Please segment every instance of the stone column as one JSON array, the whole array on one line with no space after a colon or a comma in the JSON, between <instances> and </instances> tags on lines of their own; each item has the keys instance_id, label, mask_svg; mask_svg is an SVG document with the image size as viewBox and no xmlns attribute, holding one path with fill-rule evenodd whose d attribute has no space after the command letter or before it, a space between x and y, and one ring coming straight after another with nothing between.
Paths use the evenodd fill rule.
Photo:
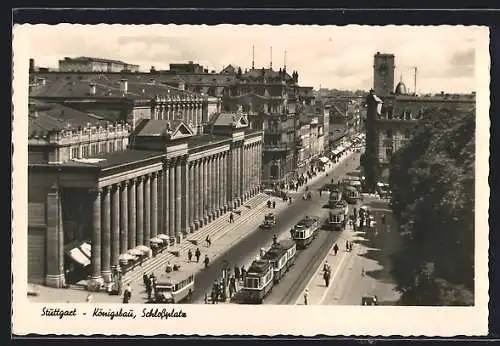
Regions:
<instances>
[{"instance_id":1,"label":"stone column","mask_svg":"<svg viewBox=\"0 0 500 346\"><path fill-rule=\"evenodd\" d=\"M248 176L247 172L248 166L249 168L248 161L248 156L247 154L248 150L248 146L244 145L242 147L242 182L243 180L242 187L242 197L243 201L246 201L247 197Z\"/></svg>"},{"instance_id":2,"label":"stone column","mask_svg":"<svg viewBox=\"0 0 500 346\"><path fill-rule=\"evenodd\" d=\"M221 154L219 153L215 155L214 169L215 167L214 178L214 186L215 190L214 205L214 209L216 217L219 217L221 213L220 210L221 205L220 204L220 191L221 187L220 180L220 164Z\"/></svg>"},{"instance_id":3,"label":"stone column","mask_svg":"<svg viewBox=\"0 0 500 346\"><path fill-rule=\"evenodd\" d=\"M203 159L199 159L198 161L197 159L197 187L196 191L197 201L197 212L198 228L200 228L204 225L203 220L203 165Z\"/></svg>"},{"instance_id":4,"label":"stone column","mask_svg":"<svg viewBox=\"0 0 500 346\"><path fill-rule=\"evenodd\" d=\"M158 174L155 172L151 174L151 193L150 212L151 224L150 239L156 237L158 233ZM148 240L147 246L150 245Z\"/></svg>"},{"instance_id":5,"label":"stone column","mask_svg":"<svg viewBox=\"0 0 500 346\"><path fill-rule=\"evenodd\" d=\"M118 264L118 257L120 253L120 192L120 188L119 184L114 184L111 189L111 241L111 265L114 266Z\"/></svg>"},{"instance_id":6,"label":"stone column","mask_svg":"<svg viewBox=\"0 0 500 346\"><path fill-rule=\"evenodd\" d=\"M59 288L63 287L65 282L64 271L64 237L62 219L62 211L60 191L58 186L54 185L51 189L46 198L47 208L47 217L46 240L45 250L46 262L46 271L45 282L47 286Z\"/></svg>"},{"instance_id":7,"label":"stone column","mask_svg":"<svg viewBox=\"0 0 500 346\"><path fill-rule=\"evenodd\" d=\"M182 203L182 208L181 233L185 236L190 232L189 228L190 224L189 218L191 213L190 204L189 194L192 183L189 179L189 165L187 159L187 155L183 155L181 163L181 183L182 189L181 193Z\"/></svg>"},{"instance_id":8,"label":"stone column","mask_svg":"<svg viewBox=\"0 0 500 346\"><path fill-rule=\"evenodd\" d=\"M92 191L93 207L92 236L91 243L91 259L92 271L91 276L93 281L98 284L102 281L101 270L101 197L102 189L97 189Z\"/></svg>"},{"instance_id":9,"label":"stone column","mask_svg":"<svg viewBox=\"0 0 500 346\"><path fill-rule=\"evenodd\" d=\"M137 180L133 179L129 181L128 192L128 249L133 249L136 245L136 219L137 215L136 208L136 181Z\"/></svg>"},{"instance_id":10,"label":"stone column","mask_svg":"<svg viewBox=\"0 0 500 346\"><path fill-rule=\"evenodd\" d=\"M164 215L163 211L164 209L164 196L163 198L164 192L164 172L162 167L162 170L158 171L157 174L156 180L157 184L157 212L156 210L157 218L157 229L156 236L159 234L164 233L164 225L163 221Z\"/></svg>"},{"instance_id":11,"label":"stone column","mask_svg":"<svg viewBox=\"0 0 500 346\"><path fill-rule=\"evenodd\" d=\"M136 217L136 246L144 243L144 191L143 187L144 181L144 177L138 177L136 181L136 211L135 209Z\"/></svg>"},{"instance_id":12,"label":"stone column","mask_svg":"<svg viewBox=\"0 0 500 346\"><path fill-rule=\"evenodd\" d=\"M175 200L175 161L170 160L169 169L169 236L174 238L177 231L175 228L175 207L176 209Z\"/></svg>"},{"instance_id":13,"label":"stone column","mask_svg":"<svg viewBox=\"0 0 500 346\"><path fill-rule=\"evenodd\" d=\"M203 225L207 224L208 220L208 214L207 216L208 208L208 186L209 186L207 181L208 169L208 158L204 158L203 161L203 184L202 188L203 194L203 221L204 219Z\"/></svg>"},{"instance_id":14,"label":"stone column","mask_svg":"<svg viewBox=\"0 0 500 346\"><path fill-rule=\"evenodd\" d=\"M163 189L164 189L163 198L163 224L164 222L163 230L164 234L169 235L170 233L170 226L169 222L170 218L170 207L171 207L169 191L170 191L170 183L169 178L170 176L169 165L166 161L163 168L164 170L163 178L164 182Z\"/></svg>"},{"instance_id":15,"label":"stone column","mask_svg":"<svg viewBox=\"0 0 500 346\"><path fill-rule=\"evenodd\" d=\"M111 192L110 186L106 186L103 190L103 198L101 210L102 216L101 222L102 222L102 235L101 269L101 274L105 282L109 282L111 278L110 262L111 258L110 256L111 244L110 242L111 238L111 232L110 225L111 227L110 212L111 211L110 204L110 198Z\"/></svg>"},{"instance_id":16,"label":"stone column","mask_svg":"<svg viewBox=\"0 0 500 346\"><path fill-rule=\"evenodd\" d=\"M188 224L190 232L193 233L195 229L195 218L196 216L195 197L196 175L195 176L196 164L195 160L188 163L189 174L188 172L189 187L189 191L188 198L189 205Z\"/></svg>"},{"instance_id":17,"label":"stone column","mask_svg":"<svg viewBox=\"0 0 500 346\"><path fill-rule=\"evenodd\" d=\"M120 235L120 254L125 253L128 249L128 190L128 183L129 182L125 181L120 184L120 231L119 229Z\"/></svg>"},{"instance_id":18,"label":"stone column","mask_svg":"<svg viewBox=\"0 0 500 346\"><path fill-rule=\"evenodd\" d=\"M213 182L213 166L214 158L215 157L211 156L208 158L207 165L207 182L208 186L207 186L208 208L208 219L210 223L213 219L213 202L214 204L213 197L213 187L214 189Z\"/></svg>"},{"instance_id":19,"label":"stone column","mask_svg":"<svg viewBox=\"0 0 500 346\"><path fill-rule=\"evenodd\" d=\"M181 225L182 209L182 203L181 205L182 200L181 193L182 189L181 172L181 162L178 158L175 170L175 188L176 192L175 199L175 234L177 243L180 243L181 237L181 231L182 223Z\"/></svg>"},{"instance_id":20,"label":"stone column","mask_svg":"<svg viewBox=\"0 0 500 346\"><path fill-rule=\"evenodd\" d=\"M254 149L255 143L250 144L249 153L249 159L250 163L249 176L249 196L253 198L254 192L254 172L255 168L254 155Z\"/></svg>"},{"instance_id":21,"label":"stone column","mask_svg":"<svg viewBox=\"0 0 500 346\"><path fill-rule=\"evenodd\" d=\"M144 203L143 215L144 214L143 218L144 224L143 235L143 245L150 246L151 222L151 178L149 174L144 177L143 189L144 195L143 203Z\"/></svg>"}]
</instances>

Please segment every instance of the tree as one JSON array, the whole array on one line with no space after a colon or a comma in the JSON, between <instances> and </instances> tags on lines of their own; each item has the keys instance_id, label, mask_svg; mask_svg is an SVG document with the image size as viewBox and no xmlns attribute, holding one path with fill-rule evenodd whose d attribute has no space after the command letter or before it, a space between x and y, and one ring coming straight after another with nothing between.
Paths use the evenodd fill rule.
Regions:
<instances>
[{"instance_id":1,"label":"tree","mask_svg":"<svg viewBox=\"0 0 500 346\"><path fill-rule=\"evenodd\" d=\"M238 67L237 73L237 77L240 78L242 75L242 71L241 67Z\"/></svg>"},{"instance_id":2,"label":"tree","mask_svg":"<svg viewBox=\"0 0 500 346\"><path fill-rule=\"evenodd\" d=\"M469 305L474 287L474 173L475 151L475 112L467 112L452 110L433 109L425 113L421 122L415 132L412 141L393 156L391 163L390 183L392 191L392 206L394 218L398 223L404 239L402 248L393 258L393 273L397 282L397 288L402 294L401 303L409 305Z\"/></svg>"}]
</instances>

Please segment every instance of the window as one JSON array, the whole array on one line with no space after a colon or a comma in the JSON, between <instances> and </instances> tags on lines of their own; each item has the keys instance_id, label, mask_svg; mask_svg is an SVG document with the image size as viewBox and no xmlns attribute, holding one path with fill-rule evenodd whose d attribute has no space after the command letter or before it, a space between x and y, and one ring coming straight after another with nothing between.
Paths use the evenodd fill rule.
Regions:
<instances>
[{"instance_id":1,"label":"window","mask_svg":"<svg viewBox=\"0 0 500 346\"><path fill-rule=\"evenodd\" d=\"M79 154L78 156L78 147L73 147L71 148L70 159L77 158L78 158Z\"/></svg>"},{"instance_id":2,"label":"window","mask_svg":"<svg viewBox=\"0 0 500 346\"><path fill-rule=\"evenodd\" d=\"M248 277L247 276L245 284L246 282L246 285L244 285L248 288L258 288L259 279L254 277Z\"/></svg>"},{"instance_id":3,"label":"window","mask_svg":"<svg viewBox=\"0 0 500 346\"><path fill-rule=\"evenodd\" d=\"M80 156L84 157L88 157L89 155L89 145L83 145L82 148L82 155Z\"/></svg>"}]
</instances>

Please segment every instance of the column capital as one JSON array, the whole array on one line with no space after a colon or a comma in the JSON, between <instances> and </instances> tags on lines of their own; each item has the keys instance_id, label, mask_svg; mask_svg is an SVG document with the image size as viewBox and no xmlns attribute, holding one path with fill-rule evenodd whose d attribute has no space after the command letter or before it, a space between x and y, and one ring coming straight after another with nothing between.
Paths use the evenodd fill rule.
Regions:
<instances>
[{"instance_id":1,"label":"column capital","mask_svg":"<svg viewBox=\"0 0 500 346\"><path fill-rule=\"evenodd\" d=\"M153 179L157 178L158 172L153 172L149 174L149 176L152 180Z\"/></svg>"},{"instance_id":2,"label":"column capital","mask_svg":"<svg viewBox=\"0 0 500 346\"><path fill-rule=\"evenodd\" d=\"M95 187L91 188L89 190L90 193L95 195L99 195L103 193L103 188Z\"/></svg>"},{"instance_id":3,"label":"column capital","mask_svg":"<svg viewBox=\"0 0 500 346\"><path fill-rule=\"evenodd\" d=\"M144 176L140 176L136 177L133 179L136 184L139 184L143 182L144 180Z\"/></svg>"},{"instance_id":4,"label":"column capital","mask_svg":"<svg viewBox=\"0 0 500 346\"><path fill-rule=\"evenodd\" d=\"M130 182L127 180L123 181L119 183L120 188L125 189L130 185Z\"/></svg>"}]
</instances>

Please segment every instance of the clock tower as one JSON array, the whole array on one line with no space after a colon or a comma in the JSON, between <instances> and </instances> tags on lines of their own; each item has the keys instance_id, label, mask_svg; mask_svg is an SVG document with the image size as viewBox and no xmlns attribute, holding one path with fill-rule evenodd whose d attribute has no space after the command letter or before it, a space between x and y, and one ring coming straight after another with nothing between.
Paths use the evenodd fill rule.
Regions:
<instances>
[{"instance_id":1,"label":"clock tower","mask_svg":"<svg viewBox=\"0 0 500 346\"><path fill-rule=\"evenodd\" d=\"M374 86L373 88L376 95L382 97L390 95L394 92L394 81L395 59L394 54L383 54L378 52L374 56Z\"/></svg>"}]
</instances>

